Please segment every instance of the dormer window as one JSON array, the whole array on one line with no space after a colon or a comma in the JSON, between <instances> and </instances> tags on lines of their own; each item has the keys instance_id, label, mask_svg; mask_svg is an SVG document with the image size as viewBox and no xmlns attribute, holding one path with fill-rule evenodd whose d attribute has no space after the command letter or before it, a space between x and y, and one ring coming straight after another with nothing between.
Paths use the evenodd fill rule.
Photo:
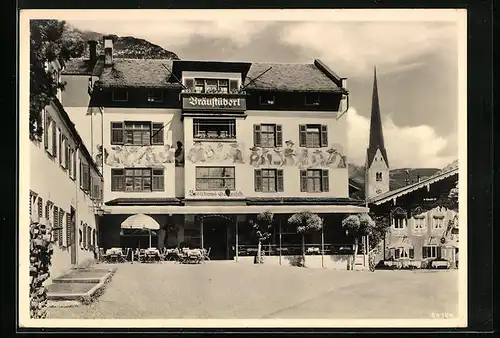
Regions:
<instances>
[{"instance_id":1,"label":"dormer window","mask_svg":"<svg viewBox=\"0 0 500 338\"><path fill-rule=\"evenodd\" d=\"M116 102L124 102L128 101L128 91L123 89L114 89L112 93L112 100Z\"/></svg>"},{"instance_id":2,"label":"dormer window","mask_svg":"<svg viewBox=\"0 0 500 338\"><path fill-rule=\"evenodd\" d=\"M163 100L163 92L160 90L150 90L148 93L147 97L147 101L150 102L162 102Z\"/></svg>"},{"instance_id":3,"label":"dormer window","mask_svg":"<svg viewBox=\"0 0 500 338\"><path fill-rule=\"evenodd\" d=\"M308 106L319 106L320 102L320 99L318 94L306 94L305 97L305 105Z\"/></svg>"},{"instance_id":4,"label":"dormer window","mask_svg":"<svg viewBox=\"0 0 500 338\"><path fill-rule=\"evenodd\" d=\"M260 105L274 105L275 103L275 96L272 94L268 93L264 93L260 95L259 99Z\"/></svg>"}]
</instances>

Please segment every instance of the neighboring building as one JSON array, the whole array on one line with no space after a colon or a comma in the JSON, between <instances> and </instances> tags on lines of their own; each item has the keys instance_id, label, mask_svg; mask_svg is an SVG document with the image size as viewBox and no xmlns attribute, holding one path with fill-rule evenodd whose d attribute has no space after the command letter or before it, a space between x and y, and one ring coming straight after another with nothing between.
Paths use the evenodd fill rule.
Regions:
<instances>
[{"instance_id":1,"label":"neighboring building","mask_svg":"<svg viewBox=\"0 0 500 338\"><path fill-rule=\"evenodd\" d=\"M455 267L455 257L459 250L458 211L458 202L457 197L450 197L450 191L456 187L458 180L458 160L454 162L430 177L402 188L379 195L368 200L370 210L379 216L384 216L391 222L390 230L386 237L385 246L384 260L407 258L417 267L427 267L430 260L440 258L448 260Z\"/></svg>"},{"instance_id":2,"label":"neighboring building","mask_svg":"<svg viewBox=\"0 0 500 338\"><path fill-rule=\"evenodd\" d=\"M383 253L378 259L388 260L406 258L418 267L426 267L428 261L437 258L444 258L453 263L458 249L458 204L448 197L451 189L455 188L458 181L458 160L431 176L423 179L417 178L415 183L407 176L407 185L398 189L390 190L389 164L387 152L385 148L378 93L377 78L375 69L374 77L369 144L366 161L365 174L365 190L366 202L370 209L376 216L386 218L390 223L390 230L385 239Z\"/></svg>"},{"instance_id":3,"label":"neighboring building","mask_svg":"<svg viewBox=\"0 0 500 338\"><path fill-rule=\"evenodd\" d=\"M95 215L95 209L101 198L102 186L102 177L70 118L59 101L62 93L58 93L56 98L42 111L44 125L42 141L30 141L30 217L46 219L54 229L54 253L52 259L51 278L59 276L73 267L84 264L94 259L94 249L97 245L98 233L98 220ZM56 77L60 76L60 66L57 62L50 65L56 69Z\"/></svg>"},{"instance_id":4,"label":"neighboring building","mask_svg":"<svg viewBox=\"0 0 500 338\"><path fill-rule=\"evenodd\" d=\"M256 246L248 220L260 212L269 210L275 213L278 226L273 231L271 251L276 254L278 245L290 248L290 254L300 243L300 237L286 225L288 217L297 211L311 211L322 215L325 220L324 236L328 249L332 253L341 246L352 242L341 228L341 220L348 213L366 212L363 201L349 198L359 188L349 184L346 162L348 93L345 79L338 76L318 59L311 64L266 64L262 63L113 58L113 40L105 36L105 56L94 56L93 67L89 67L88 60L74 60L65 76L74 83L78 93L67 93L67 102L87 91L86 82L91 82L91 95L71 105L83 108L74 110L76 124L87 124L88 143L104 145L97 157L103 158L104 187L100 241L102 247L145 247L149 246L172 247L185 243L193 247L211 248L211 259L229 259L249 252L248 247ZM131 224L139 219L144 228L160 228L152 236ZM321 243L320 234L314 234L306 242L317 246ZM101 122L101 126L90 127L88 121L91 117ZM102 143L98 143L98 134L102 133ZM99 118L88 112L97 112Z\"/></svg>"}]
</instances>

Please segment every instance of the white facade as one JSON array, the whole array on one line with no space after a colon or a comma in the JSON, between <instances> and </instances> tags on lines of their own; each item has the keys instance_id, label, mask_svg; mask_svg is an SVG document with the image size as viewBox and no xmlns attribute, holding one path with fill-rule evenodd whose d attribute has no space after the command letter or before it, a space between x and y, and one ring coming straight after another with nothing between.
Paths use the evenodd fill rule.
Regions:
<instances>
[{"instance_id":1,"label":"white facade","mask_svg":"<svg viewBox=\"0 0 500 338\"><path fill-rule=\"evenodd\" d=\"M41 142L35 141L30 141L30 211L33 217L46 219L55 229L53 233L55 242L51 270L51 279L67 272L72 267L86 264L94 259L94 247L98 246L97 239L98 224L94 212L94 203L91 194L95 197L99 195L102 187L102 179L90 162L72 129L68 127L68 119L63 117L58 104L52 103L43 111L44 130ZM71 231L74 224L74 232Z\"/></svg>"}]
</instances>

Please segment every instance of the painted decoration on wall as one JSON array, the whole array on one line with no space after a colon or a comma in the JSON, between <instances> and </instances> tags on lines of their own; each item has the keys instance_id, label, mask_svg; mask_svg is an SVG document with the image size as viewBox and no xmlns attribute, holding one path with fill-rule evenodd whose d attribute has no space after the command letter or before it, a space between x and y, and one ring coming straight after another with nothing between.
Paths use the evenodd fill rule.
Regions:
<instances>
[{"instance_id":1,"label":"painted decoration on wall","mask_svg":"<svg viewBox=\"0 0 500 338\"><path fill-rule=\"evenodd\" d=\"M97 145L97 153L95 159L95 160L97 167L102 168L103 164L103 161L105 164L108 156L108 153L106 149L101 145ZM103 159L104 157L104 161Z\"/></svg>"},{"instance_id":2,"label":"painted decoration on wall","mask_svg":"<svg viewBox=\"0 0 500 338\"><path fill-rule=\"evenodd\" d=\"M244 163L243 143L228 143L220 142L216 143L210 142L204 142L196 141L191 149L187 152L187 159L191 162L196 164L199 163L229 163L233 164L238 163Z\"/></svg>"},{"instance_id":3,"label":"painted decoration on wall","mask_svg":"<svg viewBox=\"0 0 500 338\"><path fill-rule=\"evenodd\" d=\"M156 166L160 167L170 163L174 163L174 158L179 165L183 164L183 157L182 142L181 145L178 156L176 157L175 149L171 145L157 146L147 146L113 145L108 152L105 148L105 163L112 167L152 167ZM177 149L179 149L179 145L177 145Z\"/></svg>"},{"instance_id":4,"label":"painted decoration on wall","mask_svg":"<svg viewBox=\"0 0 500 338\"><path fill-rule=\"evenodd\" d=\"M314 148L296 147L292 141L287 140L284 147L268 148L258 147L254 146L250 148L249 163L254 167L274 165L279 166L296 166L304 169L317 167L346 168L346 157L343 153L342 147L338 144L333 144L328 148Z\"/></svg>"}]
</instances>

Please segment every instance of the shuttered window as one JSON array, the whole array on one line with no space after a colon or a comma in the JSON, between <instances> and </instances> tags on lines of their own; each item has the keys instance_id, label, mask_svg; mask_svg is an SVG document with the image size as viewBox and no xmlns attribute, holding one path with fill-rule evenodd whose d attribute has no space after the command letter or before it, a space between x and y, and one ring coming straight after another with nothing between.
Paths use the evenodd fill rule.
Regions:
<instances>
[{"instance_id":1,"label":"shuttered window","mask_svg":"<svg viewBox=\"0 0 500 338\"><path fill-rule=\"evenodd\" d=\"M300 184L301 192L329 192L329 174L328 170L314 169L307 170L300 170Z\"/></svg>"},{"instance_id":2,"label":"shuttered window","mask_svg":"<svg viewBox=\"0 0 500 338\"><path fill-rule=\"evenodd\" d=\"M111 122L111 144L116 145L128 144L131 145L164 145L164 140L163 123L146 121L134 122L125 121L127 122Z\"/></svg>"},{"instance_id":3,"label":"shuttered window","mask_svg":"<svg viewBox=\"0 0 500 338\"><path fill-rule=\"evenodd\" d=\"M410 259L414 259L414 248L409 248L409 257Z\"/></svg>"},{"instance_id":4,"label":"shuttered window","mask_svg":"<svg viewBox=\"0 0 500 338\"><path fill-rule=\"evenodd\" d=\"M254 171L254 187L256 192L282 192L284 188L283 173L283 169L259 169Z\"/></svg>"},{"instance_id":5,"label":"shuttered window","mask_svg":"<svg viewBox=\"0 0 500 338\"><path fill-rule=\"evenodd\" d=\"M63 161L63 135L61 129L62 128L58 128L58 148L59 152L58 154L59 160L59 164L62 165Z\"/></svg>"},{"instance_id":6,"label":"shuttered window","mask_svg":"<svg viewBox=\"0 0 500 338\"><path fill-rule=\"evenodd\" d=\"M42 218L43 216L43 201L41 197L38 197L38 214L39 218ZM30 204L31 206L31 203Z\"/></svg>"},{"instance_id":7,"label":"shuttered window","mask_svg":"<svg viewBox=\"0 0 500 338\"><path fill-rule=\"evenodd\" d=\"M163 124L161 123L152 123L152 144L157 145L161 145L165 142L164 141Z\"/></svg>"},{"instance_id":8,"label":"shuttered window","mask_svg":"<svg viewBox=\"0 0 500 338\"><path fill-rule=\"evenodd\" d=\"M59 246L63 246L64 226L65 214L64 210L60 209L59 210L59 217L58 219L59 223L58 227L59 227L58 231L59 233L58 238L58 242Z\"/></svg>"},{"instance_id":9,"label":"shuttered window","mask_svg":"<svg viewBox=\"0 0 500 338\"><path fill-rule=\"evenodd\" d=\"M57 243L59 242L59 233L60 235L58 228L59 223L58 218L59 220L59 213L58 208L59 207L55 206L53 208L53 223L52 221L53 226L54 242Z\"/></svg>"},{"instance_id":10,"label":"shuttered window","mask_svg":"<svg viewBox=\"0 0 500 338\"><path fill-rule=\"evenodd\" d=\"M51 126L52 124L52 156L55 157L57 156L57 130L55 121L52 121Z\"/></svg>"},{"instance_id":11,"label":"shuttered window","mask_svg":"<svg viewBox=\"0 0 500 338\"><path fill-rule=\"evenodd\" d=\"M260 147L270 147L268 148L281 147L283 144L283 140L282 125L270 124L261 124L259 125L254 125L254 145Z\"/></svg>"},{"instance_id":12,"label":"shuttered window","mask_svg":"<svg viewBox=\"0 0 500 338\"><path fill-rule=\"evenodd\" d=\"M124 169L111 169L111 191L123 191L125 190L124 185Z\"/></svg>"},{"instance_id":13,"label":"shuttered window","mask_svg":"<svg viewBox=\"0 0 500 338\"><path fill-rule=\"evenodd\" d=\"M111 169L111 191L117 191L139 192L148 191L164 191L164 169L138 168L127 168L123 169Z\"/></svg>"},{"instance_id":14,"label":"shuttered window","mask_svg":"<svg viewBox=\"0 0 500 338\"><path fill-rule=\"evenodd\" d=\"M328 145L328 132L327 125L299 125L299 146L302 147L312 148L327 147Z\"/></svg>"},{"instance_id":15,"label":"shuttered window","mask_svg":"<svg viewBox=\"0 0 500 338\"><path fill-rule=\"evenodd\" d=\"M80 186L84 191L89 192L90 190L90 169L89 165L83 162L80 162Z\"/></svg>"},{"instance_id":16,"label":"shuttered window","mask_svg":"<svg viewBox=\"0 0 500 338\"><path fill-rule=\"evenodd\" d=\"M155 191L164 191L164 170L162 169L153 169L152 172L152 190Z\"/></svg>"}]
</instances>

